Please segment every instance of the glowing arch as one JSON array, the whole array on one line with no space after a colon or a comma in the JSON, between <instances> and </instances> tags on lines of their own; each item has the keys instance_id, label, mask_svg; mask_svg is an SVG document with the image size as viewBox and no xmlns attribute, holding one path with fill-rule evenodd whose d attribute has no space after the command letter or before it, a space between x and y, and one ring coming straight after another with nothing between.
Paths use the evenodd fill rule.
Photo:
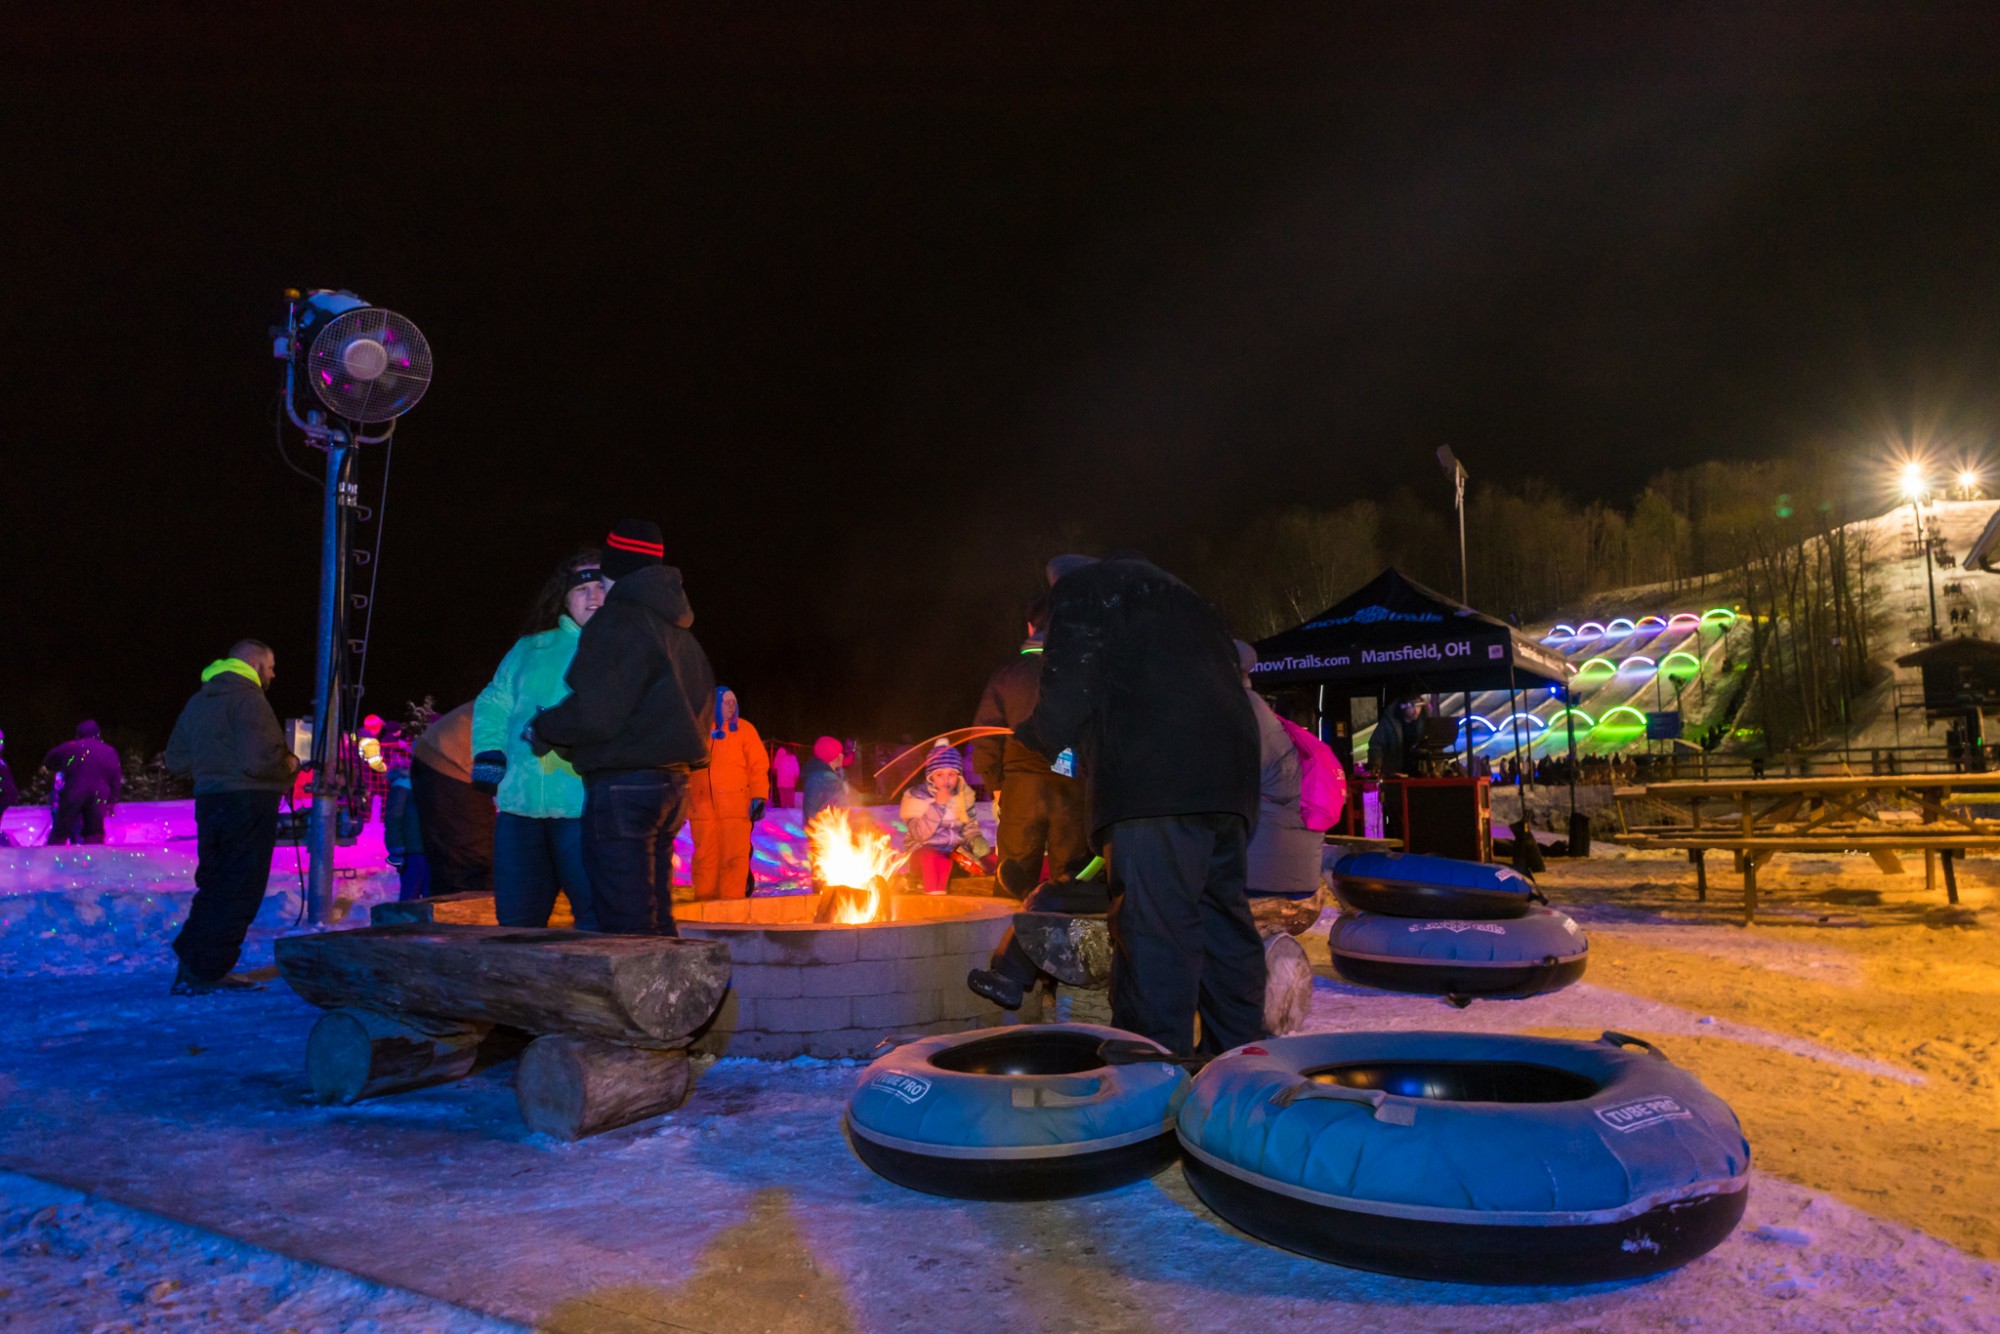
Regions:
<instances>
[{"instance_id":1,"label":"glowing arch","mask_svg":"<svg viewBox=\"0 0 2000 1334\"><path fill-rule=\"evenodd\" d=\"M1496 730L1509 730L1515 719L1520 719L1539 728L1546 730L1548 723L1536 715L1523 711L1509 715L1501 720L1499 726Z\"/></svg>"},{"instance_id":2,"label":"glowing arch","mask_svg":"<svg viewBox=\"0 0 2000 1334\"><path fill-rule=\"evenodd\" d=\"M1667 623L1669 628L1698 627L1702 622L1702 617L1695 613L1684 612L1677 613L1670 617Z\"/></svg>"},{"instance_id":3,"label":"glowing arch","mask_svg":"<svg viewBox=\"0 0 2000 1334\"><path fill-rule=\"evenodd\" d=\"M1495 724L1483 716L1475 714L1460 720L1460 731L1469 730L1470 724L1479 724L1487 727L1489 731L1497 730Z\"/></svg>"},{"instance_id":4,"label":"glowing arch","mask_svg":"<svg viewBox=\"0 0 2000 1334\"><path fill-rule=\"evenodd\" d=\"M1630 655L1619 664L1618 671L1622 673L1635 664L1644 664L1644 669L1656 669L1658 665L1655 660L1645 655Z\"/></svg>"},{"instance_id":5,"label":"glowing arch","mask_svg":"<svg viewBox=\"0 0 2000 1334\"><path fill-rule=\"evenodd\" d=\"M1605 627L1607 634L1615 636L1630 635L1636 628L1635 622L1627 618L1620 618L1612 619Z\"/></svg>"},{"instance_id":6,"label":"glowing arch","mask_svg":"<svg viewBox=\"0 0 2000 1334\"><path fill-rule=\"evenodd\" d=\"M1574 627L1564 624L1553 625L1551 632L1544 638L1543 642L1551 642L1576 638L1577 631Z\"/></svg>"},{"instance_id":7,"label":"glowing arch","mask_svg":"<svg viewBox=\"0 0 2000 1334\"><path fill-rule=\"evenodd\" d=\"M1640 617L1635 625L1639 628L1643 628L1649 625L1656 627L1664 627L1669 623L1663 618L1656 615L1648 615Z\"/></svg>"},{"instance_id":8,"label":"glowing arch","mask_svg":"<svg viewBox=\"0 0 2000 1334\"><path fill-rule=\"evenodd\" d=\"M1737 619L1737 614L1730 608L1715 608L1704 612L1699 619L1703 623L1717 622L1727 625L1733 625Z\"/></svg>"},{"instance_id":9,"label":"glowing arch","mask_svg":"<svg viewBox=\"0 0 2000 1334\"><path fill-rule=\"evenodd\" d=\"M1627 705L1621 705L1613 708L1599 719L1597 726L1602 727L1610 725L1613 719L1620 714L1626 714L1636 721L1634 725L1643 728L1646 722L1645 715L1637 709Z\"/></svg>"},{"instance_id":10,"label":"glowing arch","mask_svg":"<svg viewBox=\"0 0 2000 1334\"><path fill-rule=\"evenodd\" d=\"M1699 675L1701 669L1699 660L1693 654L1683 650L1677 650L1667 655L1660 664L1660 671L1672 675L1672 671L1678 659L1692 674Z\"/></svg>"},{"instance_id":11,"label":"glowing arch","mask_svg":"<svg viewBox=\"0 0 2000 1334\"><path fill-rule=\"evenodd\" d=\"M1587 730L1597 724L1585 711L1572 708L1558 711L1549 718L1549 725L1552 729L1558 721L1568 715L1582 720Z\"/></svg>"},{"instance_id":12,"label":"glowing arch","mask_svg":"<svg viewBox=\"0 0 2000 1334\"><path fill-rule=\"evenodd\" d=\"M1618 669L1616 664L1603 657L1595 657L1588 660L1579 666L1576 674L1580 678L1595 667L1603 667L1607 673L1615 674Z\"/></svg>"},{"instance_id":13,"label":"glowing arch","mask_svg":"<svg viewBox=\"0 0 2000 1334\"><path fill-rule=\"evenodd\" d=\"M1587 621L1577 627L1575 637L1580 638L1590 638L1599 637L1605 634L1606 628L1602 623Z\"/></svg>"}]
</instances>

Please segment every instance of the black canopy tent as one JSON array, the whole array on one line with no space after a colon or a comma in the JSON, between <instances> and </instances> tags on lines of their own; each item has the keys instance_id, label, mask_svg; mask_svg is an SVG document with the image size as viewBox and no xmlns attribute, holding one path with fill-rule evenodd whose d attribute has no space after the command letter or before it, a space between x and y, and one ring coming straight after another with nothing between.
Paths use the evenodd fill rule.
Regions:
<instances>
[{"instance_id":1,"label":"black canopy tent","mask_svg":"<svg viewBox=\"0 0 2000 1334\"><path fill-rule=\"evenodd\" d=\"M1464 692L1467 698L1476 691L1566 687L1575 673L1563 657L1507 623L1477 611L1412 580L1392 567L1334 606L1298 626L1259 641L1252 682L1260 691L1305 684L1319 687L1320 732L1354 771L1352 701L1357 696L1374 696L1379 707L1392 697ZM1573 716L1570 720L1571 774L1575 772Z\"/></svg>"}]
</instances>

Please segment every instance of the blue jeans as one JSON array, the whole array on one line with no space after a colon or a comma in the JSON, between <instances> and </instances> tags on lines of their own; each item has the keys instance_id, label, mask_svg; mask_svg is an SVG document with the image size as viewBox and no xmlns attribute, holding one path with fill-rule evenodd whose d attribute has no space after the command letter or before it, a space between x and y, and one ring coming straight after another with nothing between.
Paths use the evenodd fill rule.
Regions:
<instances>
[{"instance_id":1,"label":"blue jeans","mask_svg":"<svg viewBox=\"0 0 2000 1334\"><path fill-rule=\"evenodd\" d=\"M620 934L678 935L672 912L674 838L685 819L688 773L676 769L594 771L585 775L584 850L598 931Z\"/></svg>"},{"instance_id":2,"label":"blue jeans","mask_svg":"<svg viewBox=\"0 0 2000 1334\"><path fill-rule=\"evenodd\" d=\"M584 850L583 820L579 818L535 818L499 812L494 831L493 880L497 920L502 926L538 928L547 927L558 889L568 897L577 929L596 930L597 926Z\"/></svg>"}]
</instances>

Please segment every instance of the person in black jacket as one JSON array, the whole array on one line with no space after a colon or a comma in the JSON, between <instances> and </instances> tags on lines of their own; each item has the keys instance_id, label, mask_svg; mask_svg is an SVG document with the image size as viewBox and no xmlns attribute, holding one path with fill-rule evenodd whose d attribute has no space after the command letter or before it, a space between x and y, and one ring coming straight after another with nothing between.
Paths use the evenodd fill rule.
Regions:
<instances>
[{"instance_id":1,"label":"person in black jacket","mask_svg":"<svg viewBox=\"0 0 2000 1334\"><path fill-rule=\"evenodd\" d=\"M193 776L198 840L197 889L187 920L172 945L180 961L172 991L177 995L259 989L253 982L231 977L246 933L264 898L276 839L279 806L298 768L264 692L275 677L275 657L268 645L246 638L202 673L202 688L183 708L169 740L164 759L171 772Z\"/></svg>"},{"instance_id":2,"label":"person in black jacket","mask_svg":"<svg viewBox=\"0 0 2000 1334\"><path fill-rule=\"evenodd\" d=\"M1183 583L1135 554L1098 561L1062 556L1050 562L1051 616L1036 708L1015 735L1048 758L1073 748L1083 773L1091 838L1107 855L1112 899L1108 916L1114 951L1110 989L1113 1025L1153 1039L1178 1054L1213 1054L1263 1037L1262 1002L1266 979L1262 945L1246 900L1247 837L1259 802L1259 746L1255 721L1240 682L1234 643L1220 615ZM1193 1031L1197 1012L1202 1026L1198 1045Z\"/></svg>"},{"instance_id":3,"label":"person in black jacket","mask_svg":"<svg viewBox=\"0 0 2000 1334\"><path fill-rule=\"evenodd\" d=\"M1012 736L994 735L974 741L973 763L992 795L997 814L998 881L1004 890L1018 899L1026 896L1041 883L1045 856L1053 880L1070 880L1090 859L1082 786L1070 773L1072 762L1059 759L1056 765ZM1033 713L1038 695L1048 611L1045 594L1029 606L1028 637L1016 657L991 675L973 721L975 725L1016 727Z\"/></svg>"},{"instance_id":4,"label":"person in black jacket","mask_svg":"<svg viewBox=\"0 0 2000 1334\"><path fill-rule=\"evenodd\" d=\"M612 589L583 630L565 679L573 694L535 716L525 734L538 755L555 748L585 780L584 852L600 929L607 933L677 935L672 913L673 841L685 817L689 772L706 766L715 689L712 665L688 628L693 621L678 569L663 565L663 538L658 524L630 520L617 523L606 540L600 568Z\"/></svg>"},{"instance_id":5,"label":"person in black jacket","mask_svg":"<svg viewBox=\"0 0 2000 1334\"><path fill-rule=\"evenodd\" d=\"M53 824L48 840L50 846L69 844L102 844L105 840L105 817L123 791L122 765L117 751L100 738L98 725L93 721L78 723L74 739L52 749L43 760L43 767L58 779L59 792Z\"/></svg>"}]
</instances>

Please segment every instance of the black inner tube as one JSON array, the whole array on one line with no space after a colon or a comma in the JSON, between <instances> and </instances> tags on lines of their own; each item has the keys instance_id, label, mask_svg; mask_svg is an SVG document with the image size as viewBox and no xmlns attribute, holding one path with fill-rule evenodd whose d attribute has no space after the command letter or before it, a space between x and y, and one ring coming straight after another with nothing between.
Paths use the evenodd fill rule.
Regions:
<instances>
[{"instance_id":1,"label":"black inner tube","mask_svg":"<svg viewBox=\"0 0 2000 1334\"><path fill-rule=\"evenodd\" d=\"M1050 1075L1075 1074L1104 1068L1105 1064L1098 1051L1103 1039L1092 1034L1062 1031L1027 1031L1017 1034L1001 1034L943 1050L930 1058L931 1064L946 1071L986 1075Z\"/></svg>"},{"instance_id":2,"label":"black inner tube","mask_svg":"<svg viewBox=\"0 0 2000 1334\"><path fill-rule=\"evenodd\" d=\"M1439 1060L1366 1062L1322 1067L1301 1072L1315 1082L1366 1090L1380 1090L1397 1096L1446 1101L1471 1101L1513 1103L1541 1103L1575 1101L1592 1097L1601 1089L1599 1082L1563 1069L1524 1062Z\"/></svg>"}]
</instances>

